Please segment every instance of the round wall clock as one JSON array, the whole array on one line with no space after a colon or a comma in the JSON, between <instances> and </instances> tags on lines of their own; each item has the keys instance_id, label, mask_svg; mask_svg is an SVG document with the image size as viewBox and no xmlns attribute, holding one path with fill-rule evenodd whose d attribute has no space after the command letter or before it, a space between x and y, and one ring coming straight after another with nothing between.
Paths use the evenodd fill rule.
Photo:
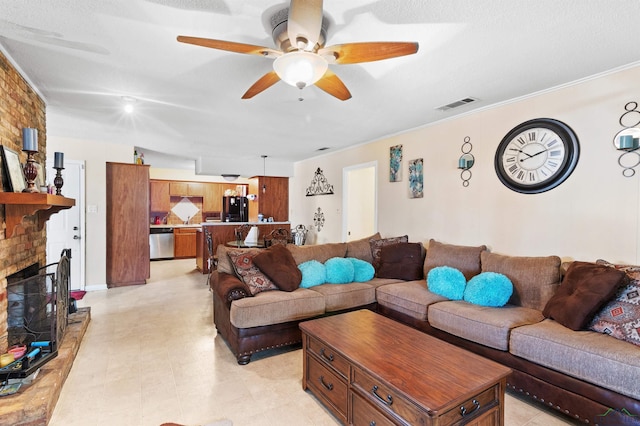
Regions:
<instances>
[{"instance_id":1,"label":"round wall clock","mask_svg":"<svg viewBox=\"0 0 640 426\"><path fill-rule=\"evenodd\" d=\"M561 121L547 118L540 118L524 122L512 129L501 141L496 151L494 163L497 175L501 182L513 191L528 194L541 193L554 188L566 180L574 170L578 161L580 148L578 139L574 131Z\"/></svg>"}]
</instances>

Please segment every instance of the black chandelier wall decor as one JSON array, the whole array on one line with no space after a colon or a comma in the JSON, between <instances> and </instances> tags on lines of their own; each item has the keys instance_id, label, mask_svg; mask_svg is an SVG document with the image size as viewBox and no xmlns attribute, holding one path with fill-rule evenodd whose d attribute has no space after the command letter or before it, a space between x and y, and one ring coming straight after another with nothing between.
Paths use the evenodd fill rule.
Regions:
<instances>
[{"instance_id":1,"label":"black chandelier wall decor","mask_svg":"<svg viewBox=\"0 0 640 426\"><path fill-rule=\"evenodd\" d=\"M325 219L324 214L319 206L316 213L314 213L314 225L316 228L319 233L322 229L325 223Z\"/></svg>"},{"instance_id":2,"label":"black chandelier wall decor","mask_svg":"<svg viewBox=\"0 0 640 426\"><path fill-rule=\"evenodd\" d=\"M318 167L316 171L312 181L310 185L306 190L306 196L324 195L328 195L333 194L333 185L329 184L326 178L323 174L323 170Z\"/></svg>"}]
</instances>

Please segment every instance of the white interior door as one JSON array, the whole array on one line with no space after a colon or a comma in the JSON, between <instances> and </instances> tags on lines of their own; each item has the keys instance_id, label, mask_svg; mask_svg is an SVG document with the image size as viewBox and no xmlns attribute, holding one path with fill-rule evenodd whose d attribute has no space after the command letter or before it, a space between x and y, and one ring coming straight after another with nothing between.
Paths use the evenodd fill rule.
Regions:
<instances>
[{"instance_id":1,"label":"white interior door","mask_svg":"<svg viewBox=\"0 0 640 426\"><path fill-rule=\"evenodd\" d=\"M350 241L364 238L373 234L377 231L377 162L372 162L349 167L343 170L343 241Z\"/></svg>"},{"instance_id":2,"label":"white interior door","mask_svg":"<svg viewBox=\"0 0 640 426\"><path fill-rule=\"evenodd\" d=\"M75 199L76 205L70 209L62 210L56 214L52 215L47 224L47 264L57 262L63 249L71 248L70 290L85 290L85 249L84 238L85 234L84 225L84 161L65 160L65 168L62 172L64 182L61 192L63 196ZM52 163L47 163L47 179L49 183L53 184L56 173Z\"/></svg>"}]
</instances>

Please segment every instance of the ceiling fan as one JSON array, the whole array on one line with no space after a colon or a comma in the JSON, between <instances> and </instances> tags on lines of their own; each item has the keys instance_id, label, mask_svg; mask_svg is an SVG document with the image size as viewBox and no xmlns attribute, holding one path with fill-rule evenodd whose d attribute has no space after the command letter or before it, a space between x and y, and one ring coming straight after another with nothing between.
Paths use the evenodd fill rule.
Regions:
<instances>
[{"instance_id":1,"label":"ceiling fan","mask_svg":"<svg viewBox=\"0 0 640 426\"><path fill-rule=\"evenodd\" d=\"M274 29L273 38L279 49L221 40L184 36L176 37L179 42L239 53L263 56L274 60L273 70L267 73L252 85L241 99L249 99L265 90L281 80L300 89L314 84L323 91L343 101L351 98L351 94L340 78L328 68L328 64L352 64L382 60L416 53L418 49L418 42L363 42L342 44L325 47L325 28L323 28L323 0L291 0L286 21Z\"/></svg>"}]
</instances>

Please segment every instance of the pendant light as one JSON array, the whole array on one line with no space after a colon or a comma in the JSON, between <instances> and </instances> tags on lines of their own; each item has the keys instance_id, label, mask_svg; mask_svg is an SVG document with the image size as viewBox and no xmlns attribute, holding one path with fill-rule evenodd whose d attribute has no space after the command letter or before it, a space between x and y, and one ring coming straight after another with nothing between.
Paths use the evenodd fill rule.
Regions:
<instances>
[{"instance_id":1,"label":"pendant light","mask_svg":"<svg viewBox=\"0 0 640 426\"><path fill-rule=\"evenodd\" d=\"M266 161L267 155L262 155L263 163L263 177L266 177ZM266 184L263 180L262 191L264 195L266 192Z\"/></svg>"}]
</instances>

